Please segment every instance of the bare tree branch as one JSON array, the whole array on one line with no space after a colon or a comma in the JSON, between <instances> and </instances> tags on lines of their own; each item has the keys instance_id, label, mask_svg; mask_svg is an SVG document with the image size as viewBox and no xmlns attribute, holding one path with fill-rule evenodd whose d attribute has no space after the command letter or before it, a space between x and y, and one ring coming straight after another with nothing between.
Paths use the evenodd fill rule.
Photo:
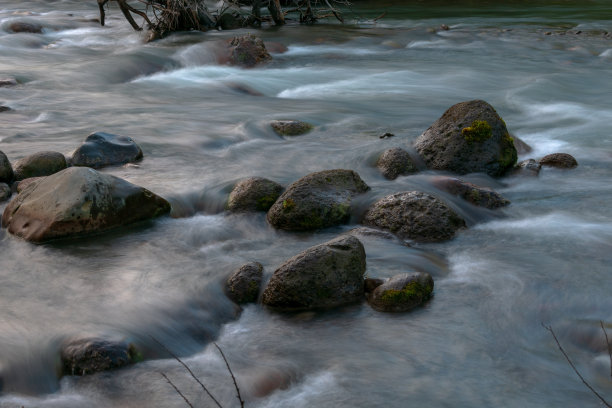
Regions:
<instances>
[{"instance_id":1,"label":"bare tree branch","mask_svg":"<svg viewBox=\"0 0 612 408\"><path fill-rule=\"evenodd\" d=\"M189 407L194 408L194 407L191 403L186 397L176 386L163 372L159 372L174 389L178 394L182 397Z\"/></svg>"},{"instance_id":2,"label":"bare tree branch","mask_svg":"<svg viewBox=\"0 0 612 408\"><path fill-rule=\"evenodd\" d=\"M577 375L589 390L602 401L605 406L609 408L612 408L612 406L589 384L579 372L561 345L556 335L551 326L547 326L542 322L541 324L545 329L551 333L557 345L561 352L572 368Z\"/></svg>"},{"instance_id":3,"label":"bare tree branch","mask_svg":"<svg viewBox=\"0 0 612 408\"><path fill-rule=\"evenodd\" d=\"M606 344L607 346L610 359L610 368L611 372L610 374L612 379L612 345L609 341L607 334L607 333L604 326L603 321L600 320L600 324L606 340Z\"/></svg>"},{"instance_id":4,"label":"bare tree branch","mask_svg":"<svg viewBox=\"0 0 612 408\"><path fill-rule=\"evenodd\" d=\"M240 403L241 408L244 408L244 401L242 400L240 390L237 384L236 379L226 358L223 351L222 350L217 344L213 342L213 343L220 353L223 359L232 378L235 388L237 392L237 397Z\"/></svg>"}]
</instances>

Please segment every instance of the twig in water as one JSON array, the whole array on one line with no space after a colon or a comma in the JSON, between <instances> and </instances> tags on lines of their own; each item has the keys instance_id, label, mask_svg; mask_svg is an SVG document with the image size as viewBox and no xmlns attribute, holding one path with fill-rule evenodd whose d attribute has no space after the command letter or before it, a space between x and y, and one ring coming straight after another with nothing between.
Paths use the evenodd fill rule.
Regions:
<instances>
[{"instance_id":1,"label":"twig in water","mask_svg":"<svg viewBox=\"0 0 612 408\"><path fill-rule=\"evenodd\" d=\"M610 363L611 377L612 379L612 345L609 341L607 334L607 333L604 326L603 321L600 320L600 324L606 340L606 344L607 346L610 359Z\"/></svg>"},{"instance_id":2,"label":"twig in water","mask_svg":"<svg viewBox=\"0 0 612 408\"><path fill-rule=\"evenodd\" d=\"M176 386L163 372L159 372L174 389L185 401L189 407L194 408L194 407L191 403L186 397Z\"/></svg>"},{"instance_id":3,"label":"twig in water","mask_svg":"<svg viewBox=\"0 0 612 408\"><path fill-rule=\"evenodd\" d=\"M574 371L589 390L601 400L607 408L612 408L612 406L587 382L579 372L572 362L567 354L561 345L556 335L551 326L546 326L542 321L541 325L547 330L551 333L559 349Z\"/></svg>"},{"instance_id":4,"label":"twig in water","mask_svg":"<svg viewBox=\"0 0 612 408\"><path fill-rule=\"evenodd\" d=\"M217 344L213 342L213 343L220 353L223 359L232 378L235 388L237 392L237 397L240 403L241 408L244 408L244 402L241 397L240 390L237 384L236 379L225 356L223 351L222 350Z\"/></svg>"},{"instance_id":5,"label":"twig in water","mask_svg":"<svg viewBox=\"0 0 612 408\"><path fill-rule=\"evenodd\" d=\"M171 351L163 344L154 337L150 336L154 341L158 344L169 354L183 366L189 373L192 377L201 387L215 403L219 408L223 408L218 401L211 393L206 387L186 364L176 355Z\"/></svg>"}]
</instances>

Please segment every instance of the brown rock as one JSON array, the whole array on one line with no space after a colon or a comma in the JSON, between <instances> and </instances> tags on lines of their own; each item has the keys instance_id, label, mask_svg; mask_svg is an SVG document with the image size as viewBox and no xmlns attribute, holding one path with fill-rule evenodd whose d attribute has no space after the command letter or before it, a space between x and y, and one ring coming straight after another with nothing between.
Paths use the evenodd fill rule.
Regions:
<instances>
[{"instance_id":1,"label":"brown rock","mask_svg":"<svg viewBox=\"0 0 612 408\"><path fill-rule=\"evenodd\" d=\"M267 51L263 42L260 38L250 34L248 34L243 36L235 37L228 42L228 47L230 56L229 61L230 65L235 65L247 68L250 68L270 61L272 58Z\"/></svg>"},{"instance_id":2,"label":"brown rock","mask_svg":"<svg viewBox=\"0 0 612 408\"><path fill-rule=\"evenodd\" d=\"M509 205L511 202L498 193L488 188L478 186L472 183L466 182L457 178L447 177L439 177L434 180L433 184L440 189L449 193L460 197L474 205L494 209Z\"/></svg>"},{"instance_id":3,"label":"brown rock","mask_svg":"<svg viewBox=\"0 0 612 408\"><path fill-rule=\"evenodd\" d=\"M545 166L558 168L563 169L569 169L577 167L578 163L574 157L569 154L565 153L553 153L555 154L550 154L543 157L538 161L540 165Z\"/></svg>"}]
</instances>

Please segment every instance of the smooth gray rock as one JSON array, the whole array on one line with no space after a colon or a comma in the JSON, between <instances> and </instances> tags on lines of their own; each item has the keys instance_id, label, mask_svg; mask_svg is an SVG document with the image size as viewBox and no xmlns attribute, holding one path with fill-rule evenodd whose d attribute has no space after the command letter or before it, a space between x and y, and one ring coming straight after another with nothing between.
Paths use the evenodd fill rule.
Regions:
<instances>
[{"instance_id":1,"label":"smooth gray rock","mask_svg":"<svg viewBox=\"0 0 612 408\"><path fill-rule=\"evenodd\" d=\"M472 183L466 182L457 178L447 177L437 177L433 182L434 185L440 189L449 193L460 197L474 205L494 209L509 205L510 201L506 199L500 194L489 188L478 186Z\"/></svg>"},{"instance_id":2,"label":"smooth gray rock","mask_svg":"<svg viewBox=\"0 0 612 408\"><path fill-rule=\"evenodd\" d=\"M433 278L428 273L420 272L415 273L398 275L391 278L375 288L368 297L369 304L376 310L383 312L406 312L420 305L431 297L434 286Z\"/></svg>"},{"instance_id":3,"label":"smooth gray rock","mask_svg":"<svg viewBox=\"0 0 612 408\"><path fill-rule=\"evenodd\" d=\"M307 310L332 307L360 301L363 297L364 291L364 275L366 267L366 255L362 244L356 237L345 235L308 249L290 259L275 271L263 293L262 300L263 304L272 308L284 310Z\"/></svg>"},{"instance_id":4,"label":"smooth gray rock","mask_svg":"<svg viewBox=\"0 0 612 408\"><path fill-rule=\"evenodd\" d=\"M389 231L403 239L409 239L419 242L438 242L451 239L459 229L465 227L465 221L460 217L449 207L436 197L423 192L411 191L396 193L385 197L379 200L370 207L364 217L363 224Z\"/></svg>"},{"instance_id":5,"label":"smooth gray rock","mask_svg":"<svg viewBox=\"0 0 612 408\"><path fill-rule=\"evenodd\" d=\"M72 167L32 182L7 205L2 216L2 226L11 233L32 242L43 242L51 240L85 235L97 233L162 215L170 211L170 204L162 198L143 188L116 177L100 173L90 168Z\"/></svg>"},{"instance_id":6,"label":"smooth gray rock","mask_svg":"<svg viewBox=\"0 0 612 408\"><path fill-rule=\"evenodd\" d=\"M283 191L283 187L279 184L273 181L259 177L252 177L240 181L235 185L230 194L227 205L227 209L232 212L251 211L268 211Z\"/></svg>"},{"instance_id":7,"label":"smooth gray rock","mask_svg":"<svg viewBox=\"0 0 612 408\"><path fill-rule=\"evenodd\" d=\"M538 161L541 166L553 167L563 169L571 169L577 167L578 163L574 157L569 154L565 153L553 153L555 154L550 154L543 157Z\"/></svg>"},{"instance_id":8,"label":"smooth gray rock","mask_svg":"<svg viewBox=\"0 0 612 408\"><path fill-rule=\"evenodd\" d=\"M95 168L99 168L112 165L118 165L137 162L143 158L143 154L141 149L132 138L103 132L96 132L88 136L80 147L76 149L71 158L71 164L74 166L83 166Z\"/></svg>"},{"instance_id":9,"label":"smooth gray rock","mask_svg":"<svg viewBox=\"0 0 612 408\"><path fill-rule=\"evenodd\" d=\"M15 162L13 167L15 179L17 182L28 178L48 176L64 169L67 167L65 157L62 153L51 151L41 151L25 157Z\"/></svg>"},{"instance_id":10,"label":"smooth gray rock","mask_svg":"<svg viewBox=\"0 0 612 408\"><path fill-rule=\"evenodd\" d=\"M370 189L355 171L349 170L337 169L313 173L302 178L291 184L270 209L267 215L268 222L275 228L292 231L303 231L314 230L343 224L349 221L351 213L351 201L354 196Z\"/></svg>"},{"instance_id":11,"label":"smooth gray rock","mask_svg":"<svg viewBox=\"0 0 612 408\"><path fill-rule=\"evenodd\" d=\"M263 274L263 266L257 262L251 262L242 266L232 273L226 282L225 291L229 298L236 303L240 304L256 302L259 294L260 286Z\"/></svg>"},{"instance_id":12,"label":"smooth gray rock","mask_svg":"<svg viewBox=\"0 0 612 408\"><path fill-rule=\"evenodd\" d=\"M483 172L495 177L502 176L516 164L517 154L513 139L509 134L505 123L492 106L480 99L456 104L449 109L421 135L416 140L415 147L429 168L463 174L475 172Z\"/></svg>"},{"instance_id":13,"label":"smooth gray rock","mask_svg":"<svg viewBox=\"0 0 612 408\"><path fill-rule=\"evenodd\" d=\"M62 374L80 376L92 374L99 372L120 368L139 361L142 359L133 344L125 342L96 338L78 338L66 341L63 345L61 351Z\"/></svg>"},{"instance_id":14,"label":"smooth gray rock","mask_svg":"<svg viewBox=\"0 0 612 408\"><path fill-rule=\"evenodd\" d=\"M407 151L398 147L396 147L384 151L377 161L376 165L386 179L395 180L398 176L412 174L418 172L418 171Z\"/></svg>"},{"instance_id":15,"label":"smooth gray rock","mask_svg":"<svg viewBox=\"0 0 612 408\"><path fill-rule=\"evenodd\" d=\"M9 184L13 181L14 177L14 172L12 167L6 155L0 150L0 182Z\"/></svg>"}]
</instances>

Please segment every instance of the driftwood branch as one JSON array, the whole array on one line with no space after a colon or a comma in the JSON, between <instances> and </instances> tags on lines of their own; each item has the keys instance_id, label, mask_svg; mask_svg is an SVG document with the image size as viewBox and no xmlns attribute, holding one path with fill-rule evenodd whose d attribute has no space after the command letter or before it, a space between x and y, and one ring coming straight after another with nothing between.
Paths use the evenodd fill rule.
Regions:
<instances>
[{"instance_id":1,"label":"driftwood branch","mask_svg":"<svg viewBox=\"0 0 612 408\"><path fill-rule=\"evenodd\" d=\"M556 335L551 326L547 326L543 323L541 323L544 328L551 333L559 349L573 370L583 383L594 395L598 397L607 408L612 408L612 406L588 383L580 373L572 362L567 354L561 345Z\"/></svg>"},{"instance_id":2,"label":"driftwood branch","mask_svg":"<svg viewBox=\"0 0 612 408\"><path fill-rule=\"evenodd\" d=\"M606 340L606 343L610 360L610 373L612 379L612 345L609 340L608 337L607 333L604 326L603 321L600 320L600 324Z\"/></svg>"},{"instance_id":3,"label":"driftwood branch","mask_svg":"<svg viewBox=\"0 0 612 408\"><path fill-rule=\"evenodd\" d=\"M215 343L213 343L220 353L232 378L234 385L235 388L237 392L237 397L240 403L241 408L244 408L244 402L241 396L240 390L237 384L236 378L235 377L232 371L228 361L226 358L224 353L220 347Z\"/></svg>"}]
</instances>

